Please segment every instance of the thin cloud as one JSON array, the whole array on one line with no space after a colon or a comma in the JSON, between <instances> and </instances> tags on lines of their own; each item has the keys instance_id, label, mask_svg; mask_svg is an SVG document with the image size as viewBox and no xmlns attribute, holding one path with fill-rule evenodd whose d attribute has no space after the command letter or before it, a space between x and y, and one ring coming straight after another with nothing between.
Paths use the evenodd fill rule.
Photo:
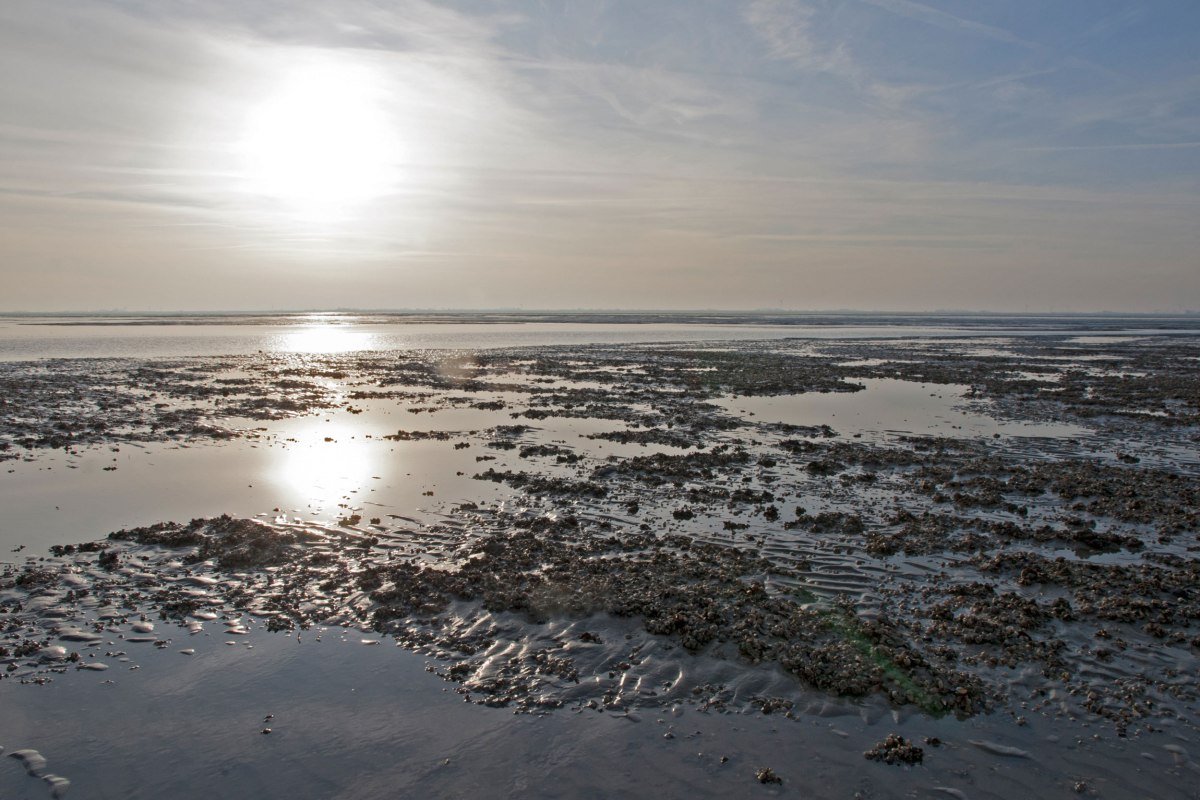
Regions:
<instances>
[{"instance_id":1,"label":"thin cloud","mask_svg":"<svg viewBox=\"0 0 1200 800\"><path fill-rule=\"evenodd\" d=\"M1048 146L1026 147L1020 149L1027 152L1054 152L1077 151L1122 151L1190 149L1200 148L1200 141L1192 141L1188 142L1156 143L1127 143L1109 144Z\"/></svg>"},{"instance_id":2,"label":"thin cloud","mask_svg":"<svg viewBox=\"0 0 1200 800\"><path fill-rule=\"evenodd\" d=\"M861 0L866 3L902 17L932 25L947 30L965 31L989 39L1030 49L1041 49L1041 45L1024 39L1004 29L963 18L911 0Z\"/></svg>"}]
</instances>

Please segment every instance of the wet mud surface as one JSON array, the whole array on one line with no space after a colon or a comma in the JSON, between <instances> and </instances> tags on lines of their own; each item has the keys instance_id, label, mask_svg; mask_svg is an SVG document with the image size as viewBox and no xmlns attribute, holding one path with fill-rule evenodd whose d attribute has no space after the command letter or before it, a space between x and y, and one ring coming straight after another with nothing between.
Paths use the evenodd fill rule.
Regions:
<instances>
[{"instance_id":1,"label":"wet mud surface","mask_svg":"<svg viewBox=\"0 0 1200 800\"><path fill-rule=\"evenodd\" d=\"M130 672L149 650L194 655L202 642L245 648L251 635L397 646L426 658L426 667L480 714L655 716L665 712L779 718L783 738L817 721L848 715L867 724L859 731L811 746L847 763L843 788L881 798L897 773L915 796L1011 796L1020 784L964 784L962 753L1000 763L1023 762L1050 782L1054 748L1079 752L1073 773L1053 778L1053 792L1097 796L1192 796L1200 656L1200 347L1192 337L1063 336L529 348L506 351L243 356L217 359L43 361L0 366L0 470L33 469L52 455L82 463L87 454L170 441L205 448L299 447L286 425L310 417L349 421L362 448L440 454L447 478L421 494L426 505L389 512L350 493L317 515L276 507L238 516L218 507L192 520L158 519L15 550L0 571L0 694L55 690L54 684ZM822 793L785 761L744 769L745 791ZM850 781L860 770L876 775L875 789ZM319 442L333 451L348 441L331 434ZM67 791L43 774L43 793Z\"/></svg>"}]
</instances>

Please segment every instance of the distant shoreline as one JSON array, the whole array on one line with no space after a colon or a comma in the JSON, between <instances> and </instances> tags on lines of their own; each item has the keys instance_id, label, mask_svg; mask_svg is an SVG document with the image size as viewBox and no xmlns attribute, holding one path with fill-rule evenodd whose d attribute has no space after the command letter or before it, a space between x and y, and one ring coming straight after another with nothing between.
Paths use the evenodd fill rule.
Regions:
<instances>
[{"instance_id":1,"label":"distant shoreline","mask_svg":"<svg viewBox=\"0 0 1200 800\"><path fill-rule=\"evenodd\" d=\"M1158 323L1179 322L1191 326L1200 320L1200 312L1025 312L965 311L895 312L883 311L633 311L611 310L583 311L555 310L536 311L472 310L339 310L319 311L240 312L236 311L174 312L0 312L0 318L21 325L61 327L102 327L312 324L340 325L453 324L534 324L557 323L634 325L659 324L750 325L790 325L823 326L860 325L866 320L885 325L956 325L964 321L1006 323L1060 321L1068 328L1080 322L1113 324L1132 320Z\"/></svg>"}]
</instances>

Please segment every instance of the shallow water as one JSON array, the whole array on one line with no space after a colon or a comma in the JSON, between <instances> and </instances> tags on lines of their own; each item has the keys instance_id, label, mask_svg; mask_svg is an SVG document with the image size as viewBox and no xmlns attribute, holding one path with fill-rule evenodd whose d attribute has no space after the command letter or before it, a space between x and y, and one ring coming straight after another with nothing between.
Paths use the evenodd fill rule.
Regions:
<instances>
[{"instance_id":1,"label":"shallow water","mask_svg":"<svg viewBox=\"0 0 1200 800\"><path fill-rule=\"evenodd\" d=\"M531 717L467 704L426 669L426 659L390 646L362 647L356 630L307 631L301 643L291 634L268 634L254 628L237 646L226 646L217 635L173 632L174 646L160 650L145 644L125 644L134 661L103 673L79 671L44 687L8 687L0 736L5 752L32 746L47 760L47 771L70 779L70 798L255 797L590 797L639 796L686 797L771 796L821 798L1075 796L1074 783L1085 780L1084 797L1185 797L1200 773L1186 742L1168 732L1140 743L1136 762L1104 768L1105 756L1122 754L1127 743L1099 730L1094 738L1074 738L1071 726L1040 722L1017 739L1007 739L987 717L963 722L831 705L821 713L790 720L779 714L706 712L685 704L646 713L573 711ZM925 749L928 766L886 768L863 760L862 752L893 730L917 742L936 736L947 743ZM0 797L36 800L49 797L45 783L27 775L15 759L0 758ZM784 780L779 786L762 786L753 774L768 766Z\"/></svg>"},{"instance_id":2,"label":"shallow water","mask_svg":"<svg viewBox=\"0 0 1200 800\"><path fill-rule=\"evenodd\" d=\"M159 443L85 447L68 452L51 451L29 459L0 463L0 561L11 548L24 545L34 551L157 520L185 520L218 513L331 524L356 512L366 520L379 516L384 527L397 524L388 515L408 520L436 519L441 509L466 501L488 503L507 496L496 484L471 478L485 468L521 467L517 452L481 447L478 441L459 450L481 431L514 423L513 407L495 411L445 406L436 395L419 401L355 400L355 414L343 409L275 421L233 420L228 427L249 432L249 437L214 443ZM641 455L675 449L659 445L647 446L589 439L588 435L627 428L617 420L550 418L535 421L521 420L530 429L512 440L523 445L554 444L586 456ZM393 441L383 438L398 431L446 433L446 440ZM475 399L496 399L499 393L485 393ZM504 393L511 403L516 394Z\"/></svg>"},{"instance_id":3,"label":"shallow water","mask_svg":"<svg viewBox=\"0 0 1200 800\"><path fill-rule=\"evenodd\" d=\"M281 324L179 326L175 325L41 327L0 320L0 360L10 361L49 358L167 357L242 355L258 353L335 353L408 349L467 350L528 346L600 343L673 342L704 340L753 340L800 335L790 326L747 325L693 326L648 323L643 325L568 323L481 324Z\"/></svg>"},{"instance_id":4,"label":"shallow water","mask_svg":"<svg viewBox=\"0 0 1200 800\"><path fill-rule=\"evenodd\" d=\"M548 315L493 314L477 316L487 322L463 321L464 314L429 323L422 315L400 320L385 314L290 314L189 316L0 316L0 362L52 358L158 358L276 353L335 353L408 349L479 349L534 346L654 342L737 341L793 338L820 340L901 337L992 337L1004 334L1055 336L1066 330L1080 332L1079 342L1091 339L1116 332L1152 335L1200 333L1200 321L1187 317L1099 318L1075 317L976 317L923 315L872 318L865 315L677 315L681 322L666 322L662 314L622 315L624 322L586 321L611 315L553 315L555 322L538 321ZM720 325L709 321L720 316Z\"/></svg>"},{"instance_id":5,"label":"shallow water","mask_svg":"<svg viewBox=\"0 0 1200 800\"><path fill-rule=\"evenodd\" d=\"M852 393L807 392L802 394L728 398L717 402L724 409L759 422L774 422L802 426L828 425L843 436L871 439L901 435L935 436L970 439L982 436L1076 438L1092 433L1085 427L1064 423L1042 423L1004 420L988 414L989 403L967 399L969 387L950 384L930 384L894 379L854 379L866 389Z\"/></svg>"}]
</instances>

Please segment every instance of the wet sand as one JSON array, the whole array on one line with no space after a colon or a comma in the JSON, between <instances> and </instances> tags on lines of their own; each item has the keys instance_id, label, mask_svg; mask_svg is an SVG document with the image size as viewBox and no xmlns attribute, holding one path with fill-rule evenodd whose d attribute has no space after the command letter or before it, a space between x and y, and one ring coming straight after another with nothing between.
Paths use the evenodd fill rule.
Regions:
<instances>
[{"instance_id":1,"label":"wet sand","mask_svg":"<svg viewBox=\"0 0 1200 800\"><path fill-rule=\"evenodd\" d=\"M6 515L0 526L0 665L0 745L27 755L2 761L3 796L297 795L380 796L410 790L446 797L487 790L555 796L771 794L826 797L1194 796L1197 697L1200 348L1193 336L1005 335L566 346L509 349L44 361L0 365L0 495Z\"/></svg>"}]
</instances>

